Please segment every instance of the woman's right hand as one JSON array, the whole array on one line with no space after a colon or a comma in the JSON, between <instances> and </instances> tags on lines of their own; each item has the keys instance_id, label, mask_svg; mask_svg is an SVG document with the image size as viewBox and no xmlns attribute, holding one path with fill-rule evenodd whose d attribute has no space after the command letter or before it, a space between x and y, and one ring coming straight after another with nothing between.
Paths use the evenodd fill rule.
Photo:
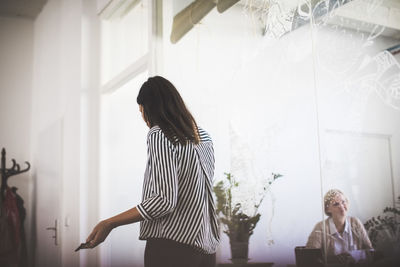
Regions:
<instances>
[{"instance_id":1,"label":"woman's right hand","mask_svg":"<svg viewBox=\"0 0 400 267\"><path fill-rule=\"evenodd\" d=\"M104 241L109 234L113 228L111 224L108 220L104 220L100 222L94 227L94 228L91 233L86 240L88 249L89 248L93 248Z\"/></svg>"}]
</instances>

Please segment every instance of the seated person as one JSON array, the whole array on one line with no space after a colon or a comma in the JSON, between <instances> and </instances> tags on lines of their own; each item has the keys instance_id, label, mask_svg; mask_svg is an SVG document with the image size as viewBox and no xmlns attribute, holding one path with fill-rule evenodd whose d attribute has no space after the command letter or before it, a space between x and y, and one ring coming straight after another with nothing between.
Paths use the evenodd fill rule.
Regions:
<instances>
[{"instance_id":1,"label":"seated person","mask_svg":"<svg viewBox=\"0 0 400 267\"><path fill-rule=\"evenodd\" d=\"M331 189L324 195L324 208L325 214L329 217L325 220L317 223L309 237L307 242L306 247L311 248L320 248L324 251L323 238L324 227L323 222L325 225L326 236L325 238L328 263L338 263L343 264L354 263L366 259L366 251L372 250L373 248L366 231L360 220L354 217L347 216L347 212L349 204L345 195L339 190L335 189Z\"/></svg>"}]
</instances>

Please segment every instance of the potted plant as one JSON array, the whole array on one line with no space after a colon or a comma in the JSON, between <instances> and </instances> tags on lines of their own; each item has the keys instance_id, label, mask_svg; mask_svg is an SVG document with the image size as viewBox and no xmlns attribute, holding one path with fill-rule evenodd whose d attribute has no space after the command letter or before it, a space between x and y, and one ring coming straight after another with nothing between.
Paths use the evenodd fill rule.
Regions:
<instances>
[{"instance_id":1,"label":"potted plant","mask_svg":"<svg viewBox=\"0 0 400 267\"><path fill-rule=\"evenodd\" d=\"M241 188L238 181L236 181L231 173L225 173L226 179L218 182L213 188L216 198L216 211L220 221L224 226L223 232L228 235L230 241L231 253L231 259L233 263L244 263L248 261L248 251L249 239L260 219L261 215L258 211L258 209L271 185L275 180L283 175L272 173L271 177L266 180L263 187L259 199L255 201L254 206L253 213L249 214L244 211L243 208L242 202L234 198L234 192Z\"/></svg>"},{"instance_id":2,"label":"potted plant","mask_svg":"<svg viewBox=\"0 0 400 267\"><path fill-rule=\"evenodd\" d=\"M400 251L400 195L397 200L397 207L386 207L383 211L383 215L373 217L367 221L364 225L367 231L372 244L374 248L380 251L383 251L385 257L393 258L399 255Z\"/></svg>"}]
</instances>

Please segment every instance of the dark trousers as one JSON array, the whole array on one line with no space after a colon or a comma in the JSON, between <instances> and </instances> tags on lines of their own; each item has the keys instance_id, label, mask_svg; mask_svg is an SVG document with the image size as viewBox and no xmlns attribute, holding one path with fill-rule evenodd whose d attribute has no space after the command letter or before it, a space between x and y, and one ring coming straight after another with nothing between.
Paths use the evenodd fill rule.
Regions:
<instances>
[{"instance_id":1,"label":"dark trousers","mask_svg":"<svg viewBox=\"0 0 400 267\"><path fill-rule=\"evenodd\" d=\"M149 239L146 243L144 262L144 267L216 267L216 258L215 254L205 254L198 251L192 247L188 245L182 244L171 240L165 239Z\"/></svg>"}]
</instances>

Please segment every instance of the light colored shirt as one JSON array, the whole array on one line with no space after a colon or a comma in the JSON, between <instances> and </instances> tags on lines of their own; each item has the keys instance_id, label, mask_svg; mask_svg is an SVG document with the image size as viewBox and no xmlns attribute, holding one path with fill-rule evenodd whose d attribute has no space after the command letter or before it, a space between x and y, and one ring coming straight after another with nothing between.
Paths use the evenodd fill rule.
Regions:
<instances>
[{"instance_id":1,"label":"light colored shirt","mask_svg":"<svg viewBox=\"0 0 400 267\"><path fill-rule=\"evenodd\" d=\"M348 218L347 219L346 217L344 230L342 234L340 234L337 230L332 218L329 218L329 224L331 235L335 240L334 243L335 255L341 254L346 252L350 254L357 263L361 260L365 260L366 258L366 254L365 250L359 249L354 245L352 232L351 225Z\"/></svg>"},{"instance_id":2,"label":"light colored shirt","mask_svg":"<svg viewBox=\"0 0 400 267\"><path fill-rule=\"evenodd\" d=\"M205 131L199 128L200 144L189 142L184 145L172 143L158 126L153 126L147 135L148 159L144 177L142 202L136 207L144 219L140 225L140 239L163 238L172 240L189 245L207 254L215 253L220 240L213 196L214 154L212 140Z\"/></svg>"},{"instance_id":3,"label":"light colored shirt","mask_svg":"<svg viewBox=\"0 0 400 267\"><path fill-rule=\"evenodd\" d=\"M346 217L344 230L342 234L340 234L337 230L332 218L328 219L330 229L331 237L334 238L334 246L335 254L337 255L346 252L350 253L350 251L354 250L353 240L351 228L351 223L350 225L349 221Z\"/></svg>"}]
</instances>

